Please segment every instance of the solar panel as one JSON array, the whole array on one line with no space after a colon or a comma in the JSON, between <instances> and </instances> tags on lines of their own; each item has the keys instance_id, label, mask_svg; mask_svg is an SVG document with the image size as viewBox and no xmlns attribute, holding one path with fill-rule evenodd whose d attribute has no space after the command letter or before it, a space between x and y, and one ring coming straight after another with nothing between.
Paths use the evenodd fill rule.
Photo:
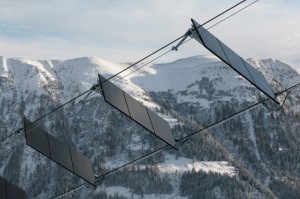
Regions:
<instances>
[{"instance_id":1,"label":"solar panel","mask_svg":"<svg viewBox=\"0 0 300 199\"><path fill-rule=\"evenodd\" d=\"M227 63L229 63L228 59L225 54L221 46L220 45L219 40L210 33L207 31L201 26L199 26L199 32L201 32L201 36L200 38L203 46L203 42L205 46L209 46L210 49L221 57L221 59L225 61Z\"/></svg>"},{"instance_id":2,"label":"solar panel","mask_svg":"<svg viewBox=\"0 0 300 199\"><path fill-rule=\"evenodd\" d=\"M24 124L25 126L24 128L26 133L25 134L27 144L41 153L46 156L50 158L50 151L48 139L48 133L38 126L36 125L32 125L28 127L26 127L28 125L32 123L29 120L25 119L24 120Z\"/></svg>"},{"instance_id":3,"label":"solar panel","mask_svg":"<svg viewBox=\"0 0 300 199\"><path fill-rule=\"evenodd\" d=\"M263 75L259 72L252 66L233 51L227 46L219 40L207 30L194 20L192 18L192 23L196 30L198 35L193 37L200 43L224 62L232 68L246 79L265 94L271 99L277 103L279 103L275 100L275 96L272 90Z\"/></svg>"},{"instance_id":4,"label":"solar panel","mask_svg":"<svg viewBox=\"0 0 300 199\"><path fill-rule=\"evenodd\" d=\"M129 116L129 111L126 103L124 94L122 90L118 87L109 81L107 81L103 84L102 85L103 89L102 89L105 100L110 104L128 116Z\"/></svg>"},{"instance_id":5,"label":"solar panel","mask_svg":"<svg viewBox=\"0 0 300 199\"><path fill-rule=\"evenodd\" d=\"M22 189L13 184L6 180L6 181L7 199L26 199L26 192Z\"/></svg>"},{"instance_id":6,"label":"solar panel","mask_svg":"<svg viewBox=\"0 0 300 199\"><path fill-rule=\"evenodd\" d=\"M130 118L137 123L142 126L155 135L173 147L175 147L175 140L172 134L171 129L168 123L160 117L153 112L149 110L139 102L109 81L106 80L103 76L99 75L100 84L105 101L113 106L123 113L124 113ZM129 111L124 112L124 109ZM120 101L117 104L116 101ZM119 108L122 107L123 109Z\"/></svg>"},{"instance_id":7,"label":"solar panel","mask_svg":"<svg viewBox=\"0 0 300 199\"><path fill-rule=\"evenodd\" d=\"M62 166L71 171L73 171L72 161L70 152L69 147L58 140L52 136L53 135L48 134L49 143L51 155L51 159L53 160Z\"/></svg>"},{"instance_id":8,"label":"solar panel","mask_svg":"<svg viewBox=\"0 0 300 199\"><path fill-rule=\"evenodd\" d=\"M69 147L39 127L33 128L29 131L25 126L25 132L26 140L27 144L52 160L75 174L93 185L95 181L95 177L93 173L91 164L90 160ZM29 120L25 119L24 125L32 123ZM49 150L45 152L46 148Z\"/></svg>"},{"instance_id":9,"label":"solar panel","mask_svg":"<svg viewBox=\"0 0 300 199\"><path fill-rule=\"evenodd\" d=\"M154 130L152 126L151 121L148 114L147 109L146 107L142 105L142 104L126 93L125 94L125 98L128 105L129 111L130 109L130 115L132 119L136 121L144 127L146 128L153 133L154 133Z\"/></svg>"},{"instance_id":10,"label":"solar panel","mask_svg":"<svg viewBox=\"0 0 300 199\"><path fill-rule=\"evenodd\" d=\"M270 96L274 93L273 92L268 83L261 73L259 72L251 66L248 62L244 60L244 63L251 75L253 79L256 84L261 86L261 88L263 88L265 92L269 94Z\"/></svg>"},{"instance_id":11,"label":"solar panel","mask_svg":"<svg viewBox=\"0 0 300 199\"><path fill-rule=\"evenodd\" d=\"M244 64L244 63L241 57L238 55L223 43L220 40L220 44L225 53L229 60L228 65L233 66L231 67L241 75L244 77L253 84L254 82L252 77L251 76L251 75Z\"/></svg>"},{"instance_id":12,"label":"solar panel","mask_svg":"<svg viewBox=\"0 0 300 199\"><path fill-rule=\"evenodd\" d=\"M96 183L95 182L95 177L93 173L92 166L90 160L84 156L80 154L74 150L70 148L72 160L73 161L74 173L83 178L92 184Z\"/></svg>"},{"instance_id":13,"label":"solar panel","mask_svg":"<svg viewBox=\"0 0 300 199\"><path fill-rule=\"evenodd\" d=\"M26 199L26 192L22 189L11 183L4 178L2 177L0 177L0 199Z\"/></svg>"},{"instance_id":14,"label":"solar panel","mask_svg":"<svg viewBox=\"0 0 300 199\"><path fill-rule=\"evenodd\" d=\"M175 146L176 143L175 142L173 135L172 135L170 127L168 122L167 122L152 111L148 109L148 112L152 123L154 128L155 134L163 140L172 146Z\"/></svg>"}]
</instances>

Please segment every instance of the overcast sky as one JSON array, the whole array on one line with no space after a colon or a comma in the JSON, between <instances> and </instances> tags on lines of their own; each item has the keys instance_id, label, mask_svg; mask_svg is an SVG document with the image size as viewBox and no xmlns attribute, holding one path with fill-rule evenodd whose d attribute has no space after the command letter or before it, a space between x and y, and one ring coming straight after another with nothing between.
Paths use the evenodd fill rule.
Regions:
<instances>
[{"instance_id":1,"label":"overcast sky","mask_svg":"<svg viewBox=\"0 0 300 199\"><path fill-rule=\"evenodd\" d=\"M238 0L125 0L20 0L0 0L0 55L8 57L18 57L36 59L65 59L89 56L93 56L116 62L134 62L185 33L191 25L190 19L193 18L200 23L204 22L214 16L239 2ZM245 10L211 29L213 34L245 58L274 58L290 63L300 62L300 0L261 0ZM190 41L177 51L171 53L156 62L173 61L179 58L210 53L194 41ZM247 0L244 4L222 17L207 25L206 28L253 1Z\"/></svg>"}]
</instances>

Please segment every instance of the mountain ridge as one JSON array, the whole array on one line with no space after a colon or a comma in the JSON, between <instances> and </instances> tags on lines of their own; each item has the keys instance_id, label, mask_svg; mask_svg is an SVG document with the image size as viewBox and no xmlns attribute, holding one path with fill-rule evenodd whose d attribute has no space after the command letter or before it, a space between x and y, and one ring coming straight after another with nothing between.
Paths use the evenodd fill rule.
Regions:
<instances>
[{"instance_id":1,"label":"mountain ridge","mask_svg":"<svg viewBox=\"0 0 300 199\"><path fill-rule=\"evenodd\" d=\"M290 96L280 113L274 113L263 106L217 127L211 132L203 133L191 140L178 151L166 151L134 166L136 170L125 170L107 179L94 193L87 188L74 197L90 198L105 194L105 187L124 186L128 192L136 197L158 198L158 187L149 188L153 182L164 181L164 191L159 195L166 197L182 193L192 186L185 181L185 176L189 176L195 184L200 183L196 177L198 174L209 181L221 175L191 169L207 162L216 161L214 168L218 168L219 162L229 162L223 169L237 174L232 177L224 177L233 187L228 187L224 184L212 184L205 193L201 188L190 196L198 198L221 194L224 198L232 198L232 190L242 199L255 193L258 197L281 198L282 194L275 190L283 178L292 179L292 173L285 174L278 171L280 167L285 169L289 166L278 166L273 162L258 163L282 148L297 151L298 136L296 119L299 115L299 98L297 94ZM131 95L156 112L170 123L174 136L178 138L229 115L254 103L263 96L258 90L227 66L213 57L195 56L178 60L171 63L155 64L145 67L123 79L116 78L111 80ZM89 89L97 82L97 73L103 74L107 78L127 67L127 64L117 64L98 58L85 57L68 60L35 60L7 58L1 57L0 74L0 90L12 89L7 92L1 92L1 137L17 129L22 125L23 114L33 120ZM44 128L62 141L83 153L92 160L94 171L99 174L140 156L162 145L161 142L108 106L98 94L94 93L87 98L82 97L39 123ZM54 195L77 184L80 180L29 148L19 136L13 144L10 139L1 144L0 172L13 182L28 190L30 198L43 198L47 195ZM270 59L263 60L247 59L264 74L275 92L300 80L299 73L293 68L282 62ZM176 157L180 163L186 161L185 165L176 168L185 171L177 177L173 172L163 172L175 162ZM133 180L143 175L147 170L150 174L144 185L135 184ZM289 151L292 166L296 165L298 155ZM293 186L286 184L287 188L297 196L298 192ZM128 179L133 185L127 184L121 179L130 174ZM119 198L109 189L107 197ZM45 182L35 188L31 187L36 183L41 181ZM279 156L277 161L282 162L285 156ZM15 177L14 172L21 173L20 177ZM294 175L294 183L299 179ZM152 174L160 177L151 178ZM287 127L284 123L293 124ZM281 102L285 96L280 96ZM266 188L263 182L268 182ZM134 67L127 72L134 71ZM42 174L46 170L50 172Z\"/></svg>"}]
</instances>

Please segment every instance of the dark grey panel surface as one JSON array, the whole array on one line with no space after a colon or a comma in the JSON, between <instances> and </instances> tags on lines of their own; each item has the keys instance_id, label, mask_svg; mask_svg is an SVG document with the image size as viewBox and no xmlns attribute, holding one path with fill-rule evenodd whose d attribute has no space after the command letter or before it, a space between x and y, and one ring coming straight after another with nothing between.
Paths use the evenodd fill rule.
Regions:
<instances>
[{"instance_id":1,"label":"dark grey panel surface","mask_svg":"<svg viewBox=\"0 0 300 199\"><path fill-rule=\"evenodd\" d=\"M193 35L192 37L196 40L203 45L204 45L201 40L199 36L198 35L196 36ZM195 33L194 32L194 34L195 34Z\"/></svg>"},{"instance_id":2,"label":"dark grey panel surface","mask_svg":"<svg viewBox=\"0 0 300 199\"><path fill-rule=\"evenodd\" d=\"M104 81L106 82L102 83L103 94L106 102L107 102L115 107L124 113L129 116L130 115L128 110L123 92L121 89L109 81ZM100 80L105 80L105 78L101 76Z\"/></svg>"},{"instance_id":3,"label":"dark grey panel surface","mask_svg":"<svg viewBox=\"0 0 300 199\"><path fill-rule=\"evenodd\" d=\"M194 38L202 44L209 50L236 71L251 83L253 84L269 97L275 101L277 103L275 99L275 96L271 88L265 78L254 68L222 42L217 39L217 38L204 28L199 25L196 21L192 19L192 22L194 26L199 27L196 29L199 35L199 39L195 36L193 35ZM220 51L219 47L220 46L222 50L223 51ZM219 46L217 44L216 41L219 43ZM224 57L225 54L226 60ZM198 40L202 40L201 42Z\"/></svg>"},{"instance_id":4,"label":"dark grey panel surface","mask_svg":"<svg viewBox=\"0 0 300 199\"><path fill-rule=\"evenodd\" d=\"M106 80L103 76L99 75L100 80L103 93L106 102L107 102L115 107L135 121L162 139L167 143L175 147L175 140L173 137L169 124L157 115L155 113L151 112L153 119L156 123L154 127L154 125L151 116L147 118L147 108L130 96L124 92L119 88L112 83ZM127 109L127 112L125 113L124 109ZM129 105L131 107L128 109ZM152 120L152 125L150 124ZM128 101L125 100L128 99ZM121 108L118 107L123 107Z\"/></svg>"},{"instance_id":5,"label":"dark grey panel surface","mask_svg":"<svg viewBox=\"0 0 300 199\"><path fill-rule=\"evenodd\" d=\"M230 66L238 72L245 78L252 83L256 84L255 83L247 69L241 57L238 55L223 43L220 41L221 46L225 53L230 63Z\"/></svg>"},{"instance_id":6,"label":"dark grey panel surface","mask_svg":"<svg viewBox=\"0 0 300 199\"><path fill-rule=\"evenodd\" d=\"M244 59L244 63L252 77L254 81L258 87L259 88L266 93L269 97L274 98L275 98L275 96L271 88L266 80L263 75L252 66L246 61Z\"/></svg>"},{"instance_id":7,"label":"dark grey panel surface","mask_svg":"<svg viewBox=\"0 0 300 199\"><path fill-rule=\"evenodd\" d=\"M4 178L0 176L0 199L3 199L1 198L5 199L6 197L6 187L5 178Z\"/></svg>"},{"instance_id":8,"label":"dark grey panel surface","mask_svg":"<svg viewBox=\"0 0 300 199\"><path fill-rule=\"evenodd\" d=\"M156 135L162 139L169 144L173 146L175 146L175 140L173 136L170 128L169 123L164 120L151 110L147 109Z\"/></svg>"},{"instance_id":9,"label":"dark grey panel surface","mask_svg":"<svg viewBox=\"0 0 300 199\"><path fill-rule=\"evenodd\" d=\"M26 127L25 135L27 144L38 151L44 155L48 157L50 157L50 154L48 140L48 136L47 138L48 133L39 127L35 127L29 130ZM28 119L27 122L30 122Z\"/></svg>"},{"instance_id":10,"label":"dark grey panel surface","mask_svg":"<svg viewBox=\"0 0 300 199\"><path fill-rule=\"evenodd\" d=\"M71 171L73 171L73 169L71 157L70 151L68 146L64 144L52 136L53 135L48 134L50 148L51 154L51 159L52 159L59 164Z\"/></svg>"},{"instance_id":11,"label":"dark grey panel surface","mask_svg":"<svg viewBox=\"0 0 300 199\"><path fill-rule=\"evenodd\" d=\"M144 106L139 102L132 97L126 93L124 93L130 113L132 119L134 120L146 128L153 133L154 133L154 129L153 128L147 111L145 106Z\"/></svg>"},{"instance_id":12,"label":"dark grey panel surface","mask_svg":"<svg viewBox=\"0 0 300 199\"><path fill-rule=\"evenodd\" d=\"M7 197L7 199L26 199L26 192L22 189L13 184L6 180Z\"/></svg>"},{"instance_id":13,"label":"dark grey panel surface","mask_svg":"<svg viewBox=\"0 0 300 199\"><path fill-rule=\"evenodd\" d=\"M92 184L94 184L95 180L95 177L92 168L91 162L89 159L75 151L76 150L70 149L74 168L74 173L78 175L79 176Z\"/></svg>"},{"instance_id":14,"label":"dark grey panel surface","mask_svg":"<svg viewBox=\"0 0 300 199\"><path fill-rule=\"evenodd\" d=\"M194 25L197 27L198 31L199 34L203 41L205 46L217 56L221 59L227 63L229 63L229 62L224 52L223 51L217 38L214 36L199 24L195 21L193 21Z\"/></svg>"}]
</instances>

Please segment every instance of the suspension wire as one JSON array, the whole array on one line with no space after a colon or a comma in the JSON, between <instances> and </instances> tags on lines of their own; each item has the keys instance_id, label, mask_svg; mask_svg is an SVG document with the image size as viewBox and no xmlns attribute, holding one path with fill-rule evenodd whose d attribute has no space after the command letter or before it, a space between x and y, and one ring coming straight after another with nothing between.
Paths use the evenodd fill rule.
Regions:
<instances>
[{"instance_id":1,"label":"suspension wire","mask_svg":"<svg viewBox=\"0 0 300 199\"><path fill-rule=\"evenodd\" d=\"M58 110L75 100L89 92L95 88L93 86L92 88L82 93L68 101L54 109L42 116L32 122L26 126L25 127L28 127L39 121L47 116L52 113ZM23 129L24 131L24 127L22 127L20 128L16 131L6 136L0 140L0 143L11 137L16 134L20 133Z\"/></svg>"},{"instance_id":2,"label":"suspension wire","mask_svg":"<svg viewBox=\"0 0 300 199\"><path fill-rule=\"evenodd\" d=\"M294 90L296 87L300 86L300 83L298 83L294 85L283 90L279 92L275 93L275 95L279 95L290 90Z\"/></svg>"},{"instance_id":3,"label":"suspension wire","mask_svg":"<svg viewBox=\"0 0 300 199\"><path fill-rule=\"evenodd\" d=\"M149 154L139 158L119 167L112 170L107 173L97 177L97 180L118 170L131 164L135 163L144 159L161 151L165 149L168 145L165 146L160 148L150 153ZM105 80L106 81L107 81L113 78L132 67L160 51L169 46L180 39L181 39L186 35L183 35L166 45L154 52L140 60L129 66L118 73ZM90 89L84 92L58 107L37 119L30 124L27 126L29 126L38 121L42 119L48 115L54 112L80 97L85 94L94 89ZM222 15L237 6L246 1L247 0L244 0L228 9L220 14L201 25L202 26ZM170 50L149 62L123 77L117 80L118 81L136 71L142 67L152 62L168 53L173 50ZM209 28L211 28L224 21L230 17L243 10L251 5L255 3L260 0L258 0L250 4L242 9L226 18L214 25ZM202 131L206 129L202 129L199 131L195 132L191 134L186 137L179 139L181 140L192 136L201 131ZM21 129L1 140L0 142L10 137L18 132L24 128L21 128ZM221 121L219 121L216 125L222 124L221 123ZM225 118L226 121L230 119L231 118ZM190 38L189 40L185 42L185 43L191 40ZM256 104L252 106L256 106L258 104ZM211 129L214 126L210 126ZM84 183L80 186L82 186L86 183ZM182 142L179 146L183 144ZM74 188L77 189L78 187ZM242 113L237 113L240 114ZM71 191L73 190L68 190Z\"/></svg>"},{"instance_id":4,"label":"suspension wire","mask_svg":"<svg viewBox=\"0 0 300 199\"><path fill-rule=\"evenodd\" d=\"M58 110L68 104L82 96L86 94L92 90L94 89L92 88L84 92L73 98L61 105L47 113L40 117L35 120L30 124L25 127L27 127L31 125L44 118L50 114Z\"/></svg>"},{"instance_id":5,"label":"suspension wire","mask_svg":"<svg viewBox=\"0 0 300 199\"><path fill-rule=\"evenodd\" d=\"M0 144L1 143L7 139L8 139L14 135L19 133L23 130L20 129L4 137L0 140Z\"/></svg>"},{"instance_id":6,"label":"suspension wire","mask_svg":"<svg viewBox=\"0 0 300 199\"><path fill-rule=\"evenodd\" d=\"M195 187L184 192L176 195L172 196L169 198L167 199L172 199L177 197L180 196L184 196L186 194L198 189L207 185L210 184L214 183L222 179L223 178L235 173L236 173L234 170L233 172L227 173L227 175L225 174L218 177L217 178L217 179L207 182ZM284 151L280 150L278 151L274 154L266 158L265 158L254 164L253 163L253 167L254 165L258 165L264 161L271 159L275 157L281 153L282 152Z\"/></svg>"},{"instance_id":7,"label":"suspension wire","mask_svg":"<svg viewBox=\"0 0 300 199\"><path fill-rule=\"evenodd\" d=\"M257 0L251 3L239 10L228 16L212 26L209 27L209 29L212 28L228 19L229 18L230 18L235 15L247 8L258 2L260 0Z\"/></svg>"},{"instance_id":8,"label":"suspension wire","mask_svg":"<svg viewBox=\"0 0 300 199\"><path fill-rule=\"evenodd\" d=\"M171 50L170 50L166 52L153 59L139 67L135 69L129 73L124 76L121 77L112 83L120 82L119 81L134 73L144 67L158 59L162 57L171 52L173 51Z\"/></svg>"},{"instance_id":9,"label":"suspension wire","mask_svg":"<svg viewBox=\"0 0 300 199\"><path fill-rule=\"evenodd\" d=\"M189 140L190 138L199 133L205 130L207 130L223 123L233 118L242 114L247 111L252 109L261 104L265 103L270 98L266 98L250 106L239 111L238 112L231 115L212 124L205 127L190 134L178 140L180 143L177 145L179 146L183 144ZM279 108L278 110L275 109L274 111L278 111L279 110L282 108L285 103L287 98L291 91L295 89L299 86L300 86L300 83L298 83L274 94L277 96L285 92L288 92L282 104ZM271 110L273 110L272 108Z\"/></svg>"},{"instance_id":10,"label":"suspension wire","mask_svg":"<svg viewBox=\"0 0 300 199\"><path fill-rule=\"evenodd\" d=\"M115 83L125 78L133 73L134 73L144 67L153 62L159 58L163 57L164 56L174 50L172 50L172 49L164 53L143 65L135 69L129 73L124 76L119 78L119 79L112 83ZM257 0L249 4L237 11L223 19L219 21L206 29L209 30L214 27L218 25L228 19L232 17L242 11L249 7L255 3L256 3L260 0ZM237 6L238 4L234 6L225 11L218 15L219 16L220 16L231 9ZM189 38L188 40L184 41L181 45L181 46L193 39L194 38ZM202 26L206 24L211 21L213 20L211 18L210 20L199 26ZM109 79L113 78L114 77L112 77L108 79L103 82L110 80ZM134 64L130 66L131 67L135 66L134 65ZM217 18L218 17L214 17L213 19ZM241 4L242 2L238 3ZM120 73L122 73L121 71Z\"/></svg>"},{"instance_id":11,"label":"suspension wire","mask_svg":"<svg viewBox=\"0 0 300 199\"><path fill-rule=\"evenodd\" d=\"M138 61L134 63L117 73L113 75L107 79L103 81L103 83L110 80L111 79L117 76L127 70L138 64L148 58L162 50L169 46L178 41L186 36L186 34L185 34L181 36L167 44L150 54L146 56ZM219 17L229 11L238 6L246 1L247 0L244 0L240 2L229 8L221 13L210 19L201 25L200 26L200 27L205 25L215 19Z\"/></svg>"}]
</instances>

